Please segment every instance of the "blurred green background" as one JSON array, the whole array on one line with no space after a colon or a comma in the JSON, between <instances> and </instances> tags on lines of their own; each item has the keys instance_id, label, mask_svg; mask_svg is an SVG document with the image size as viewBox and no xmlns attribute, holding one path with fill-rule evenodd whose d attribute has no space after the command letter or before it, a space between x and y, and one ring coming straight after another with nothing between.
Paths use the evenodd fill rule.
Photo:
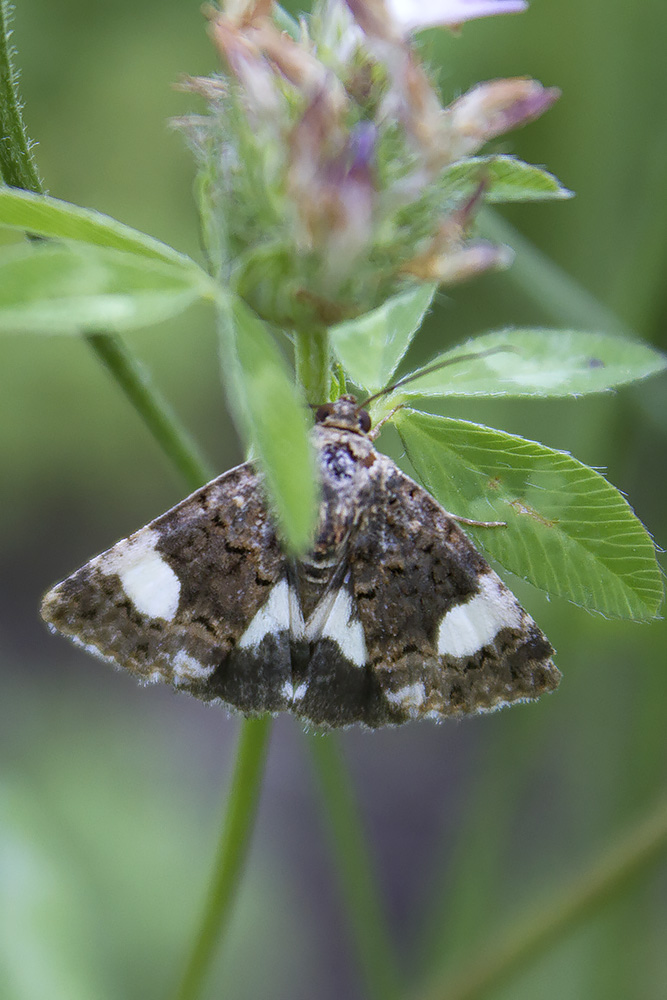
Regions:
<instances>
[{"instance_id":1,"label":"blurred green background","mask_svg":"<svg viewBox=\"0 0 667 1000\"><path fill-rule=\"evenodd\" d=\"M0 343L0 464L2 471L0 651L0 997L10 1000L165 997L176 983L206 886L239 720L158 687L144 689L48 634L36 614L42 590L182 497L183 487L124 398L82 341L15 338ZM353 774L398 952L410 970L477 955L533 898L589 869L609 841L656 800L667 779L667 627L605 621L511 579L510 584L553 641L564 680L557 695L489 717L445 725L415 724L393 732L343 734L342 743ZM535 0L525 15L468 24L459 37L432 32L425 40L449 100L479 79L526 74L563 89L562 100L543 119L504 141L501 148L548 167L578 196L570 203L515 208L504 216L641 336L667 349L666 67L667 8L661 0L632 5L616 0ZM216 66L197 1L173 0L95 4L77 0L22 0L14 22L26 119L45 184L52 195L101 210L199 256L191 160L167 119L188 110L192 100L170 86L184 73L205 74ZM301 727L288 717L275 725L256 836L231 933L209 989L209 997L356 1000L364 996ZM459 403L448 412L534 437L607 471L660 543L667 539L667 412L664 377L598 398L566 402ZM547 1000L662 1000L667 993L667 871L663 865L493 997ZM241 457L219 388L212 317L202 306L180 320L127 338L221 472ZM470 334L508 324L553 322L507 275L494 275L444 296L414 350L420 360Z\"/></svg>"}]
</instances>

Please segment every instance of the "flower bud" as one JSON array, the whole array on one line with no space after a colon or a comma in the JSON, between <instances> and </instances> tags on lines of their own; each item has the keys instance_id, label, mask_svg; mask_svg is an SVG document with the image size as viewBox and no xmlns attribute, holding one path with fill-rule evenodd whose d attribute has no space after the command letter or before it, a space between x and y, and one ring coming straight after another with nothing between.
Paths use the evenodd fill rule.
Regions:
<instances>
[{"instance_id":1,"label":"flower bud","mask_svg":"<svg viewBox=\"0 0 667 1000\"><path fill-rule=\"evenodd\" d=\"M522 125L538 117L558 99L560 92L557 88L545 88L537 81L527 78L515 78L490 81L477 85L452 104L447 110L448 124L451 131L451 150L455 160L474 153L488 140Z\"/></svg>"},{"instance_id":2,"label":"flower bud","mask_svg":"<svg viewBox=\"0 0 667 1000\"><path fill-rule=\"evenodd\" d=\"M421 281L436 282L445 285L460 284L489 270L503 270L510 266L514 258L514 253L510 247L503 245L499 246L480 240L441 254L434 252L422 255L405 265L404 272Z\"/></svg>"}]
</instances>

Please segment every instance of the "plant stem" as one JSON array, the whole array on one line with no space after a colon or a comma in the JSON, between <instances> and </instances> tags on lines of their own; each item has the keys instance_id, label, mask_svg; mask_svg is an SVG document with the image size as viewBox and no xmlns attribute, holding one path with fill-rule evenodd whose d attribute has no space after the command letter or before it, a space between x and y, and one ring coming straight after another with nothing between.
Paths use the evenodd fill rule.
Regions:
<instances>
[{"instance_id":1,"label":"plant stem","mask_svg":"<svg viewBox=\"0 0 667 1000\"><path fill-rule=\"evenodd\" d=\"M175 995L176 1000L196 1000L200 995L221 938L228 925L247 853L257 811L271 728L271 717L267 715L260 718L246 720L243 724L239 740L234 772L228 797L209 892L194 945L179 988Z\"/></svg>"},{"instance_id":2,"label":"plant stem","mask_svg":"<svg viewBox=\"0 0 667 1000\"><path fill-rule=\"evenodd\" d=\"M396 958L396 951L391 941L373 872L373 860L365 842L365 836L350 780L345 767L338 739L332 735L314 735L309 737L310 749L328 819L339 872L359 959L366 982L368 995L376 1000L386 1000L400 996L401 977Z\"/></svg>"},{"instance_id":3,"label":"plant stem","mask_svg":"<svg viewBox=\"0 0 667 1000\"><path fill-rule=\"evenodd\" d=\"M167 403L151 383L149 374L130 353L122 341L117 337L106 334L91 334L85 338L102 363L106 366L143 420L157 442L190 488L194 490L213 477L213 471L201 454L194 441L180 424Z\"/></svg>"},{"instance_id":4,"label":"plant stem","mask_svg":"<svg viewBox=\"0 0 667 1000\"><path fill-rule=\"evenodd\" d=\"M12 50L9 43L11 9L7 0L0 0L0 174L6 184L35 192L43 192L43 187L30 151L31 145L28 140L22 118L16 76L12 61Z\"/></svg>"},{"instance_id":5,"label":"plant stem","mask_svg":"<svg viewBox=\"0 0 667 1000\"><path fill-rule=\"evenodd\" d=\"M326 329L306 331L296 331L294 337L296 381L304 388L307 401L314 405L319 405L329 400L331 389L331 368L328 333Z\"/></svg>"},{"instance_id":6,"label":"plant stem","mask_svg":"<svg viewBox=\"0 0 667 1000\"><path fill-rule=\"evenodd\" d=\"M437 976L424 990L414 994L415 1000L480 1000L509 981L589 917L608 903L632 880L648 869L667 849L667 802L663 801L643 819L614 847L608 850L605 857L566 891L549 901L503 936L500 942L485 951L477 948L467 967L457 975Z\"/></svg>"}]
</instances>

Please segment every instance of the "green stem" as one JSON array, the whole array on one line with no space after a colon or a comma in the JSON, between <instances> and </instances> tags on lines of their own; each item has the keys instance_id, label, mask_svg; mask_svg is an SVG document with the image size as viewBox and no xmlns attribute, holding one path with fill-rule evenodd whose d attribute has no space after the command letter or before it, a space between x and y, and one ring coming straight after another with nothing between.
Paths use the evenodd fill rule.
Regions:
<instances>
[{"instance_id":1,"label":"green stem","mask_svg":"<svg viewBox=\"0 0 667 1000\"><path fill-rule=\"evenodd\" d=\"M304 388L308 402L315 405L319 405L329 400L331 388L331 365L328 334L327 329L319 330L315 329L310 331L296 331L294 337L296 381Z\"/></svg>"},{"instance_id":2,"label":"green stem","mask_svg":"<svg viewBox=\"0 0 667 1000\"><path fill-rule=\"evenodd\" d=\"M181 474L189 487L194 490L213 477L213 471L201 454L194 441L180 424L167 403L151 383L149 374L130 353L119 338L106 334L91 334L85 338L101 362L105 365L139 414L161 448Z\"/></svg>"},{"instance_id":3,"label":"green stem","mask_svg":"<svg viewBox=\"0 0 667 1000\"><path fill-rule=\"evenodd\" d=\"M629 882L647 870L667 849L667 802L662 802L614 847L608 850L605 857L568 890L549 901L503 936L500 942L486 951L477 948L468 966L457 975L437 977L422 991L415 994L415 1000L480 1000L512 979L574 929L617 896Z\"/></svg>"},{"instance_id":4,"label":"green stem","mask_svg":"<svg viewBox=\"0 0 667 1000\"><path fill-rule=\"evenodd\" d=\"M30 151L31 145L28 140L22 118L16 75L12 61L12 51L9 41L11 10L8 0L0 0L0 174L5 184L36 192L43 192L43 187Z\"/></svg>"},{"instance_id":5,"label":"green stem","mask_svg":"<svg viewBox=\"0 0 667 1000\"><path fill-rule=\"evenodd\" d=\"M181 984L175 995L175 1000L196 1000L200 995L222 937L229 923L233 905L247 855L259 800L271 728L271 717L267 716L246 720L243 724L239 741L235 766L228 798L208 896L194 944Z\"/></svg>"},{"instance_id":6,"label":"green stem","mask_svg":"<svg viewBox=\"0 0 667 1000\"><path fill-rule=\"evenodd\" d=\"M401 976L396 959L396 950L391 941L373 872L373 859L366 845L361 819L337 738L332 735L315 735L309 737L310 749L329 823L327 827L330 831L359 960L366 982L368 995L375 1000L386 1000L400 996Z\"/></svg>"}]
</instances>

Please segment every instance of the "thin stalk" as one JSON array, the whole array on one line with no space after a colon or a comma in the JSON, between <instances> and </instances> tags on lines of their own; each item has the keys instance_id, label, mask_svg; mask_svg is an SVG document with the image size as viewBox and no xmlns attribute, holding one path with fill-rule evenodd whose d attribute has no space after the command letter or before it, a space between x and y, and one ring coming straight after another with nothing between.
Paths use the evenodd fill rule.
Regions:
<instances>
[{"instance_id":1,"label":"thin stalk","mask_svg":"<svg viewBox=\"0 0 667 1000\"><path fill-rule=\"evenodd\" d=\"M213 470L203 457L194 441L178 421L168 404L159 394L155 386L151 384L148 372L131 354L120 338L106 334L91 334L85 338L97 357L107 368L141 417L162 450L180 473L190 489L194 490L213 477Z\"/></svg>"},{"instance_id":2,"label":"thin stalk","mask_svg":"<svg viewBox=\"0 0 667 1000\"><path fill-rule=\"evenodd\" d=\"M505 934L498 942L485 950L476 948L473 959L456 975L439 975L421 991L414 994L414 1000L481 1000L514 978L583 922L616 898L629 883L650 868L667 849L667 802L663 801L647 816L638 822L620 842L606 852L605 856L567 890L555 896Z\"/></svg>"},{"instance_id":3,"label":"thin stalk","mask_svg":"<svg viewBox=\"0 0 667 1000\"><path fill-rule=\"evenodd\" d=\"M393 1000L400 995L402 978L396 958L396 950L391 940L373 871L373 859L367 845L360 815L338 741L334 735L314 735L309 737L310 750L328 820L328 824L338 865L338 870L358 957L366 983L368 996L374 1000Z\"/></svg>"},{"instance_id":4,"label":"thin stalk","mask_svg":"<svg viewBox=\"0 0 667 1000\"><path fill-rule=\"evenodd\" d=\"M319 405L329 400L331 388L331 366L328 333L326 329L314 329L310 331L295 331L294 338L296 381L305 389L307 401L314 405Z\"/></svg>"},{"instance_id":5,"label":"thin stalk","mask_svg":"<svg viewBox=\"0 0 667 1000\"><path fill-rule=\"evenodd\" d=\"M228 797L208 895L194 943L180 986L175 995L175 1000L196 1000L200 996L222 938L228 926L246 858L257 812L271 729L271 717L267 715L256 719L248 719L243 723L238 746L234 772Z\"/></svg>"},{"instance_id":6,"label":"thin stalk","mask_svg":"<svg viewBox=\"0 0 667 1000\"><path fill-rule=\"evenodd\" d=\"M44 192L31 152L31 145L27 137L21 113L21 104L18 91L17 76L12 60L13 50L9 43L11 16L11 8L7 0L0 0L0 174L5 184L35 192Z\"/></svg>"}]
</instances>

